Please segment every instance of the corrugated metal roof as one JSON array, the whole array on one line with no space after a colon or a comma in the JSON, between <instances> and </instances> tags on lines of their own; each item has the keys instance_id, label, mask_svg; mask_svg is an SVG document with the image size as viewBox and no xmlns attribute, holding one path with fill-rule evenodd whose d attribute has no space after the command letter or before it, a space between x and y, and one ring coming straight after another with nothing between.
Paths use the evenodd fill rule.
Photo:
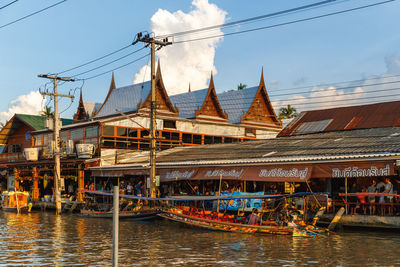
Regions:
<instances>
[{"instance_id":1,"label":"corrugated metal roof","mask_svg":"<svg viewBox=\"0 0 400 267\"><path fill-rule=\"evenodd\" d=\"M151 83L152 82L148 81L143 83L117 88L113 90L105 103L100 111L95 117L96 118L104 117L117 114L116 109L118 109L123 112L132 112L137 111L137 107L140 102L144 102L146 98L149 94L151 90Z\"/></svg>"},{"instance_id":2,"label":"corrugated metal roof","mask_svg":"<svg viewBox=\"0 0 400 267\"><path fill-rule=\"evenodd\" d=\"M46 119L48 119L44 116L33 115L27 114L15 114L16 116L30 126L35 130L41 130L47 128L45 127ZM68 125L73 123L73 121L72 119L68 119L62 118L61 121L62 121L62 125Z\"/></svg>"},{"instance_id":3,"label":"corrugated metal roof","mask_svg":"<svg viewBox=\"0 0 400 267\"><path fill-rule=\"evenodd\" d=\"M91 117L94 110L95 112L99 111L99 110L102 105L102 103L91 102L83 101L83 103L85 110L89 115Z\"/></svg>"},{"instance_id":4,"label":"corrugated metal roof","mask_svg":"<svg viewBox=\"0 0 400 267\"><path fill-rule=\"evenodd\" d=\"M242 90L233 90L217 94L218 99L223 110L225 110L228 114L228 118L230 123L237 124L241 122L241 116L248 111L256 95L259 86L255 86L257 87L246 88Z\"/></svg>"},{"instance_id":5,"label":"corrugated metal roof","mask_svg":"<svg viewBox=\"0 0 400 267\"><path fill-rule=\"evenodd\" d=\"M208 88L205 89L197 90L190 92L175 95L171 96L170 97L171 102L178 107L179 111L179 116L183 118L194 118L195 116L195 111L202 106L204 102L207 95L208 89Z\"/></svg>"},{"instance_id":6,"label":"corrugated metal roof","mask_svg":"<svg viewBox=\"0 0 400 267\"><path fill-rule=\"evenodd\" d=\"M320 110L306 111L302 113L300 118L294 123L289 124L278 136L287 136L301 134L298 130L299 128L308 123L329 120L333 120L324 129L315 129L314 133L347 130L377 128L385 127L400 126L400 101L392 101L394 102L389 102L365 105L345 107Z\"/></svg>"},{"instance_id":7,"label":"corrugated metal roof","mask_svg":"<svg viewBox=\"0 0 400 267\"><path fill-rule=\"evenodd\" d=\"M179 147L163 151L157 155L157 162L158 166L174 166L193 165L255 163L309 161L347 159L356 159L400 156L400 127L392 127L388 128L378 128L315 134L251 141L240 143L195 146L187 147ZM141 166L148 163L148 159L138 159L130 161L125 161L124 163Z\"/></svg>"}]
</instances>

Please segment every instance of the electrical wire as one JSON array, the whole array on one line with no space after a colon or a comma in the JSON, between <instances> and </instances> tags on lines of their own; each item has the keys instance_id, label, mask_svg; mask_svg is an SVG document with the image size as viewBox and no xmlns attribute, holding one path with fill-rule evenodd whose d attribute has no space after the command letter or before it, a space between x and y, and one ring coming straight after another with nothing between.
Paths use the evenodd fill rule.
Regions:
<instances>
[{"instance_id":1,"label":"electrical wire","mask_svg":"<svg viewBox=\"0 0 400 267\"><path fill-rule=\"evenodd\" d=\"M1 7L0 6L0 10L1 10L17 2L18 1L20 0L15 0L11 2Z\"/></svg>"},{"instance_id":2,"label":"electrical wire","mask_svg":"<svg viewBox=\"0 0 400 267\"><path fill-rule=\"evenodd\" d=\"M79 79L76 80L89 80L95 78L96 78L103 75L114 71L122 68L132 64L139 61L144 58L145 58L151 54L149 53L141 57L127 63L123 65L117 67L111 70L92 76Z\"/></svg>"},{"instance_id":3,"label":"electrical wire","mask_svg":"<svg viewBox=\"0 0 400 267\"><path fill-rule=\"evenodd\" d=\"M337 0L325 0L327 1L323 1L315 3L294 8L280 11L272 13L262 15L250 18L240 20L226 23L222 24L214 25L206 27L190 30L167 34L163 34L155 37L155 38L160 39L168 37L172 37L190 34L199 32L208 31L214 29L225 28L223 27L233 26L246 23L248 22L261 20L267 18L275 17L281 15L295 12L297 11L310 9L315 7L319 7L330 3L337 2Z\"/></svg>"},{"instance_id":4,"label":"electrical wire","mask_svg":"<svg viewBox=\"0 0 400 267\"><path fill-rule=\"evenodd\" d=\"M145 48L146 47L143 47L130 53L120 57L107 63L103 64L99 66L88 70L74 75L71 77L76 77L93 71L116 62L120 60L130 56L138 52L139 52Z\"/></svg>"},{"instance_id":5,"label":"electrical wire","mask_svg":"<svg viewBox=\"0 0 400 267\"><path fill-rule=\"evenodd\" d=\"M131 44L128 45L123 47L116 50L105 55L94 59L82 64L68 69L57 73L54 73L57 75L65 73L79 68L90 64L105 58L115 54L128 48L132 46Z\"/></svg>"},{"instance_id":6,"label":"electrical wire","mask_svg":"<svg viewBox=\"0 0 400 267\"><path fill-rule=\"evenodd\" d=\"M354 8L338 11L316 16L300 19L290 21L276 24L272 25L245 30L228 33L225 33L212 36L209 36L197 38L186 40L178 41L172 42L176 44L183 43L205 40L207 39L218 38L240 34L262 30L269 29L277 27L289 25L302 22L309 21L335 15L351 12L380 5L381 5L396 1L397 0L386 0L388 1L384 1L368 5L361 6Z\"/></svg>"},{"instance_id":7,"label":"electrical wire","mask_svg":"<svg viewBox=\"0 0 400 267\"><path fill-rule=\"evenodd\" d=\"M67 1L69 0L63 0L37 11L27 15L18 19L5 24L0 26L0 29L4 28L20 21L25 19L42 12L58 5Z\"/></svg>"}]
</instances>

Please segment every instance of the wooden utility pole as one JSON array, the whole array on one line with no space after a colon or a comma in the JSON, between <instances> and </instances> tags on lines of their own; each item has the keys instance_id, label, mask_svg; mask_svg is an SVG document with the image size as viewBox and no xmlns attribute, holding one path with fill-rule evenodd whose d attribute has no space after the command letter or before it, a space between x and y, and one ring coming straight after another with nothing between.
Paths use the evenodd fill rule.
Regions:
<instances>
[{"instance_id":1,"label":"wooden utility pole","mask_svg":"<svg viewBox=\"0 0 400 267\"><path fill-rule=\"evenodd\" d=\"M41 78L51 79L53 80L54 88L53 93L45 92L39 92L43 95L47 95L54 98L54 126L53 130L54 152L55 165L54 168L54 182L55 194L56 210L56 214L61 214L61 179L60 174L61 176L60 163L60 149L59 145L60 137L59 139L60 129L60 120L58 112L58 97L67 97L73 99L75 96L68 95L58 94L57 85L57 80L68 81L74 81L73 79L69 78L60 77L51 75L41 75L43 74L37 76Z\"/></svg>"},{"instance_id":2,"label":"wooden utility pole","mask_svg":"<svg viewBox=\"0 0 400 267\"><path fill-rule=\"evenodd\" d=\"M150 46L151 52L151 92L150 115L150 141L151 139L150 148L150 183L151 197L154 198L157 196L156 193L157 192L156 187L156 136L156 103L155 80L155 50L158 50L165 46L172 44L171 42L168 42L168 39L158 40L155 39L148 34L142 36L142 33L138 33L136 39L132 44L134 45L139 42L143 42Z\"/></svg>"}]
</instances>

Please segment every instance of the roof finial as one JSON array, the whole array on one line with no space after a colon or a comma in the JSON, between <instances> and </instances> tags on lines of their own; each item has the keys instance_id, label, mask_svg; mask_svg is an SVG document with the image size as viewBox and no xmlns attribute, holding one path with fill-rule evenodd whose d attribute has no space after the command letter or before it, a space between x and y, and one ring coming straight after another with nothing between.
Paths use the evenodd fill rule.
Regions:
<instances>
[{"instance_id":1,"label":"roof finial","mask_svg":"<svg viewBox=\"0 0 400 267\"><path fill-rule=\"evenodd\" d=\"M112 72L112 77L110 85L110 87L109 91L114 90L116 87L115 83L114 72Z\"/></svg>"},{"instance_id":2,"label":"roof finial","mask_svg":"<svg viewBox=\"0 0 400 267\"><path fill-rule=\"evenodd\" d=\"M264 81L263 68L262 66L261 77L260 82L260 86L262 83L264 85L265 84Z\"/></svg>"},{"instance_id":3,"label":"roof finial","mask_svg":"<svg viewBox=\"0 0 400 267\"><path fill-rule=\"evenodd\" d=\"M188 91L190 94L191 90L191 86L189 81L189 87Z\"/></svg>"}]
</instances>

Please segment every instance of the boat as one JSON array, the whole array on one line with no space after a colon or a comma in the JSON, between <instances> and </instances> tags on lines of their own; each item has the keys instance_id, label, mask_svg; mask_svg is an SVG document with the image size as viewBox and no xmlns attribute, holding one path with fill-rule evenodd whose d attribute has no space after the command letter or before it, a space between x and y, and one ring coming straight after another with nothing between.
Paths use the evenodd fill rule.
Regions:
<instances>
[{"instance_id":1,"label":"boat","mask_svg":"<svg viewBox=\"0 0 400 267\"><path fill-rule=\"evenodd\" d=\"M12 191L4 191L2 194L2 206L3 210L11 212L22 213L26 213L31 211L32 205L33 204L28 201L29 194L28 192Z\"/></svg>"},{"instance_id":2,"label":"boat","mask_svg":"<svg viewBox=\"0 0 400 267\"><path fill-rule=\"evenodd\" d=\"M152 209L148 208L150 209L145 209L126 211L120 211L119 214L119 218L121 219L142 220L148 220L156 218L159 211L156 209ZM82 209L80 214L85 217L100 218L108 218L112 219L113 217L113 211L100 211L89 209L83 208L85 209Z\"/></svg>"},{"instance_id":3,"label":"boat","mask_svg":"<svg viewBox=\"0 0 400 267\"><path fill-rule=\"evenodd\" d=\"M329 233L328 229L315 227L318 218L314 217L312 223L305 215L305 211L296 209L293 205L289 204L291 199L311 195L311 193L297 193L289 195L264 195L256 196L243 193L248 195L238 196L207 197L187 197L183 199L179 199L175 198L174 201L188 201L190 200L197 201L201 200L214 201L218 200L218 207L215 211L215 204L213 210L206 210L203 203L203 208L196 208L195 205L187 206L182 205L163 210L158 216L168 220L181 223L193 227L219 231L244 233L259 234L289 235L296 237L315 237L318 235ZM257 207L252 207L252 215L250 216L245 216L244 207L257 203L258 206L260 201L255 202L247 201L255 199L275 199L270 207L261 201L261 206ZM249 224L251 216L254 219L253 224ZM261 216L257 212L261 210ZM242 202L238 201L235 200L243 200Z\"/></svg>"}]
</instances>

